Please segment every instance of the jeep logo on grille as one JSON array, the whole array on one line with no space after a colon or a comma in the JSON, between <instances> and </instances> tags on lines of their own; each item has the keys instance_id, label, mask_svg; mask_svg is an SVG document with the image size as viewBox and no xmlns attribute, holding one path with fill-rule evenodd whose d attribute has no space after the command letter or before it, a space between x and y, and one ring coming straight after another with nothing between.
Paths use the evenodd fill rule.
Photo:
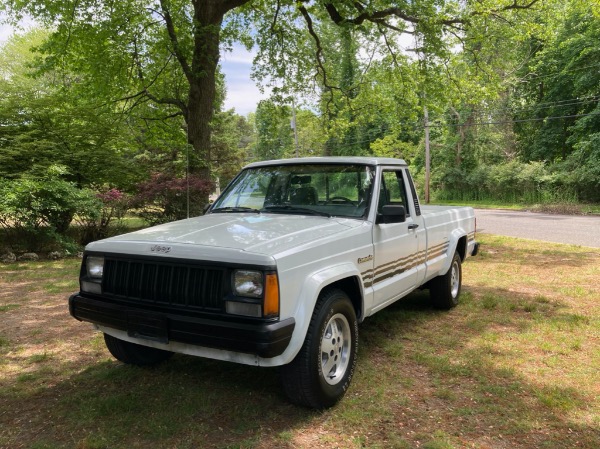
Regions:
<instances>
[{"instance_id":1,"label":"jeep logo on grille","mask_svg":"<svg viewBox=\"0 0 600 449\"><path fill-rule=\"evenodd\" d=\"M150 248L150 250L153 252L163 253L165 254L170 252L172 247L168 246L155 245Z\"/></svg>"}]
</instances>

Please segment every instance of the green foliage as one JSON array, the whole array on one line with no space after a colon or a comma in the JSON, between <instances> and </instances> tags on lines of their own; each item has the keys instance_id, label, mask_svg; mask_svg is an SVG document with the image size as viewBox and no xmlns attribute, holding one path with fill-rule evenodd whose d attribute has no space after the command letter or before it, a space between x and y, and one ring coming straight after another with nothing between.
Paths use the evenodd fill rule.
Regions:
<instances>
[{"instance_id":1,"label":"green foliage","mask_svg":"<svg viewBox=\"0 0 600 449\"><path fill-rule=\"evenodd\" d=\"M225 186L239 171L244 164L250 152L256 138L253 125L250 120L236 114L230 109L229 111L217 112L213 120L212 157L212 161L213 173L218 179L221 186Z\"/></svg>"},{"instance_id":2,"label":"green foliage","mask_svg":"<svg viewBox=\"0 0 600 449\"><path fill-rule=\"evenodd\" d=\"M82 244L86 244L92 241L108 237L110 236L111 232L116 233L120 230L123 219L131 206L131 200L130 196L116 189L111 189L104 191L95 193L98 203L98 207L79 210L73 219L78 226L79 234L78 241Z\"/></svg>"},{"instance_id":3,"label":"green foliage","mask_svg":"<svg viewBox=\"0 0 600 449\"><path fill-rule=\"evenodd\" d=\"M75 214L86 215L92 217L98 217L101 205L94 192L88 189L79 189L72 183L61 178L65 173L64 168L59 166L51 166L43 179L24 178L0 181L0 224L5 230L9 242L22 242L27 247L18 249L37 251L48 249L57 244L65 249L72 250L77 246L65 235Z\"/></svg>"},{"instance_id":4,"label":"green foliage","mask_svg":"<svg viewBox=\"0 0 600 449\"><path fill-rule=\"evenodd\" d=\"M107 4L86 0L76 3L12 0L0 6L15 17L27 12L53 31L36 30L14 38L0 50L0 176L17 180L25 173L38 179L56 162L69 168L64 178L80 187L129 192L159 171L180 180L188 168L207 182L218 178L223 186L246 160L313 155L374 155L403 157L423 173L423 109L430 111L433 181L439 197L513 199L527 201L579 200L600 201L600 116L599 101L600 27L598 3L579 0L508 3L504 0L400 2L377 0L365 5L352 1L321 2L263 1L171 0L155 5L151 2L129 0ZM257 50L253 78L272 88L272 99L261 103L250 121L222 109L226 87L217 66L219 46L228 47L237 41ZM297 110L298 147L290 126L292 97L302 104ZM198 15L196 11L210 11L215 14ZM203 192L196 210L206 199ZM399 9L404 14L385 15Z\"/></svg>"},{"instance_id":5,"label":"green foliage","mask_svg":"<svg viewBox=\"0 0 600 449\"><path fill-rule=\"evenodd\" d=\"M380 157L400 158L405 160L409 165L416 154L417 148L416 146L410 142L406 142L395 136L389 134L371 143L370 147L373 155Z\"/></svg>"},{"instance_id":6,"label":"green foliage","mask_svg":"<svg viewBox=\"0 0 600 449\"><path fill-rule=\"evenodd\" d=\"M597 43L600 38L600 23L593 3L571 1L555 9L562 14L548 17L545 22L552 31L545 39L537 42L537 51L524 69L529 73L523 75L525 82L520 85L517 93L525 107L515 115L517 119L533 116L539 120L518 124L515 128L519 141L520 152L524 160L543 160L554 164L561 183L576 194L579 199L600 202L600 152L599 148L600 122L600 73L597 69L600 64L600 52Z\"/></svg>"},{"instance_id":7,"label":"green foliage","mask_svg":"<svg viewBox=\"0 0 600 449\"><path fill-rule=\"evenodd\" d=\"M279 159L292 154L294 146L293 131L290 125L292 116L290 107L277 105L273 100L263 100L258 103L255 119L255 125L257 132L257 140L254 150L254 157L258 160L264 160Z\"/></svg>"},{"instance_id":8,"label":"green foliage","mask_svg":"<svg viewBox=\"0 0 600 449\"><path fill-rule=\"evenodd\" d=\"M299 157L316 156L322 156L326 138L326 131L322 125L322 120L314 112L304 109L296 108L296 129L298 140L298 145L296 149L294 130L292 125L293 119L291 106L278 104L275 99L259 101L256 113L253 118L256 132L256 141L252 146L253 159L264 160L295 157L297 152Z\"/></svg>"},{"instance_id":9,"label":"green foliage","mask_svg":"<svg viewBox=\"0 0 600 449\"><path fill-rule=\"evenodd\" d=\"M444 201L453 200L469 201L492 200L513 203L533 204L538 203L571 203L577 201L577 191L561 182L561 174L555 172L543 162L534 161L526 163L516 160L512 160L507 162L494 165L478 165L475 169L468 171L459 167L451 167L443 171L436 171L432 179L432 184L436 192L435 199Z\"/></svg>"},{"instance_id":10,"label":"green foliage","mask_svg":"<svg viewBox=\"0 0 600 449\"><path fill-rule=\"evenodd\" d=\"M130 158L132 143L128 138L121 117L109 105L101 104L92 96L81 93L78 78L70 72L51 72L35 75L33 67L40 62L32 51L31 47L39 47L49 34L45 30L34 29L22 36L16 35L0 48L0 142L0 176L14 180L25 174L39 178L44 176L49 167L58 164L67 167L68 173L65 177L81 186L108 183L125 184L139 172Z\"/></svg>"}]
</instances>

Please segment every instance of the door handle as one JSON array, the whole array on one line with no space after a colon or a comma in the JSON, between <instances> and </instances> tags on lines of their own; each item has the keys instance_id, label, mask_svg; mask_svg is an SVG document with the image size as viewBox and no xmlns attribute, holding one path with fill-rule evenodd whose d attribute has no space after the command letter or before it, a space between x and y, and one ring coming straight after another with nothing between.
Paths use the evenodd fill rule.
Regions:
<instances>
[{"instance_id":1,"label":"door handle","mask_svg":"<svg viewBox=\"0 0 600 449\"><path fill-rule=\"evenodd\" d=\"M408 226L408 230L413 230L418 228L420 226L417 224L411 224L409 225Z\"/></svg>"}]
</instances>

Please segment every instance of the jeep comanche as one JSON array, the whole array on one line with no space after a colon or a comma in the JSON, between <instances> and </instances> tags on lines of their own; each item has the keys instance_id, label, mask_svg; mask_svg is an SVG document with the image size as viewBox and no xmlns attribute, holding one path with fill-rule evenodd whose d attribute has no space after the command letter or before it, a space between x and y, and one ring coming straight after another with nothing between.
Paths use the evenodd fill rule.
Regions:
<instances>
[{"instance_id":1,"label":"jeep comanche","mask_svg":"<svg viewBox=\"0 0 600 449\"><path fill-rule=\"evenodd\" d=\"M340 157L268 161L250 164L232 181L204 215L90 243L85 249L80 276L80 291L69 298L70 313L79 320L91 322L103 333L107 348L116 359L129 364L150 365L166 360L175 352L245 364L271 367L280 365L283 389L293 403L316 408L331 407L343 396L350 384L357 360L358 323L415 290L428 287L433 306L448 309L458 304L462 278L461 264L476 252L474 209L420 205L407 165L402 160L365 157Z\"/></svg>"}]
</instances>

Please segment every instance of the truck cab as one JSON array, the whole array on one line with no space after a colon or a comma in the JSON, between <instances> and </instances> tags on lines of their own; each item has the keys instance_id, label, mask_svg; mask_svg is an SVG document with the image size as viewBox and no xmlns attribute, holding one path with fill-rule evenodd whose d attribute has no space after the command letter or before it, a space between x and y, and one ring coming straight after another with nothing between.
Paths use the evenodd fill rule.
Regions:
<instances>
[{"instance_id":1,"label":"truck cab","mask_svg":"<svg viewBox=\"0 0 600 449\"><path fill-rule=\"evenodd\" d=\"M476 252L474 211L470 208L421 207L406 163L394 158L312 158L259 162L246 166L203 216L162 225L92 243L85 248L80 277L80 291L69 298L70 312L75 318L93 323L104 335L108 350L121 362L143 365L159 363L178 353L261 366L281 366L283 389L294 403L317 408L328 407L340 400L349 386L357 359L358 323L419 288L430 288L433 306L447 309L457 305L462 281L461 263Z\"/></svg>"}]
</instances>

